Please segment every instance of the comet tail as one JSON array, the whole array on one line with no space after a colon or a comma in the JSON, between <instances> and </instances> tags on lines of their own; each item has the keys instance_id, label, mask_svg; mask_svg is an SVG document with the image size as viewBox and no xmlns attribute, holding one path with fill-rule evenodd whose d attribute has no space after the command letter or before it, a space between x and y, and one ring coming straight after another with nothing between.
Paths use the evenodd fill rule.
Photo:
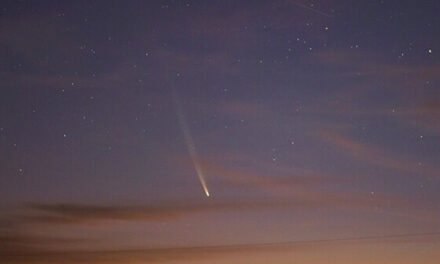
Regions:
<instances>
[{"instance_id":1,"label":"comet tail","mask_svg":"<svg viewBox=\"0 0 440 264\"><path fill-rule=\"evenodd\" d=\"M195 144L193 139L182 108L180 102L177 92L174 92L173 96L175 101L176 109L177 114L180 126L183 132L186 145L193 164L201 184L206 196L209 197L210 195L204 176L202 168L200 165L198 154L196 150Z\"/></svg>"}]
</instances>

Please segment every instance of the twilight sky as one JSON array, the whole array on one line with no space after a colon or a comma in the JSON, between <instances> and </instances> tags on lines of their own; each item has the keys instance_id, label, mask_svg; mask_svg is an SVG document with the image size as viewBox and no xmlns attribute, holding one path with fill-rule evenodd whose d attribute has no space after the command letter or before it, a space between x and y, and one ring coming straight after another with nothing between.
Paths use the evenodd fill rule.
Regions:
<instances>
[{"instance_id":1,"label":"twilight sky","mask_svg":"<svg viewBox=\"0 0 440 264\"><path fill-rule=\"evenodd\" d=\"M17 264L172 263L245 263L364 264L368 263L411 264L415 263L438 264L440 259L440 2L400 0L350 1L334 0L232 0L132 1L1 1L0 10L0 262Z\"/></svg>"}]
</instances>

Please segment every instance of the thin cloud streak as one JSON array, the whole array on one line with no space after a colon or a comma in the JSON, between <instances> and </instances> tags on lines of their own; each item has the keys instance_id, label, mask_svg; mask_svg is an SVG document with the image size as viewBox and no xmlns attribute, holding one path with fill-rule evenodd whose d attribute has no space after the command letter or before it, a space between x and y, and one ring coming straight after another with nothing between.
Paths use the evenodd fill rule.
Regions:
<instances>
[{"instance_id":1,"label":"thin cloud streak","mask_svg":"<svg viewBox=\"0 0 440 264\"><path fill-rule=\"evenodd\" d=\"M313 206L319 206L319 204L306 201L284 200L275 200L271 201L261 200L238 201L236 200L219 202L211 201L200 203L180 203L178 202L158 205L144 206L121 206L99 205L75 204L29 204L28 208L36 210L39 214L20 216L15 217L18 222L33 224L90 224L108 220L137 221L145 221L149 222L164 221L176 221L191 216L206 213L216 213L228 211L259 210L266 210L276 208L307 208Z\"/></svg>"},{"instance_id":2,"label":"thin cloud streak","mask_svg":"<svg viewBox=\"0 0 440 264\"><path fill-rule=\"evenodd\" d=\"M319 134L321 138L333 145L341 149L349 156L356 159L367 162L387 168L408 173L422 173L429 177L434 177L438 179L438 175L440 175L440 170L434 167L426 165L422 166L418 163L413 162L403 157L395 157L395 155L388 154L381 148L365 144L347 137L344 137L339 134L330 132L323 132Z\"/></svg>"},{"instance_id":3,"label":"thin cloud streak","mask_svg":"<svg viewBox=\"0 0 440 264\"><path fill-rule=\"evenodd\" d=\"M440 218L437 213L428 214L417 211L417 205L425 201L406 200L398 196L391 196L354 193L339 193L327 191L316 191L312 189L300 188L284 194L282 199L278 197L267 199L238 200L217 202L213 201L198 203L182 203L178 202L145 206L122 206L79 204L29 204L28 208L32 210L26 215L10 216L11 220L17 225L47 225L51 226L64 225L92 225L108 221L128 221L161 222L178 221L188 217L199 216L205 214L211 214L231 212L254 212L279 209L297 211L309 210L322 208L373 212L380 214L389 214L407 218L409 217L423 221L436 221ZM253 187L275 193L272 189L278 190L278 188L262 183L255 183Z\"/></svg>"}]
</instances>

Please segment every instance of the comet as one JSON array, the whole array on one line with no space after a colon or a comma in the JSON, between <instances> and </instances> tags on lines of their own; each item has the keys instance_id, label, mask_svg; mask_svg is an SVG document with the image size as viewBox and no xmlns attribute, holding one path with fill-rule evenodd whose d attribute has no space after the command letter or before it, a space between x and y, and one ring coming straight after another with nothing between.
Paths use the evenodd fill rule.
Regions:
<instances>
[{"instance_id":1,"label":"comet","mask_svg":"<svg viewBox=\"0 0 440 264\"><path fill-rule=\"evenodd\" d=\"M180 103L179 97L176 91L173 91L173 96L174 102L176 106L176 113L178 118L179 124L183 133L186 145L195 170L197 174L202 187L206 196L209 197L210 195L209 189L208 189L202 168L199 161L199 156L197 152L195 144L190 130L182 107Z\"/></svg>"}]
</instances>

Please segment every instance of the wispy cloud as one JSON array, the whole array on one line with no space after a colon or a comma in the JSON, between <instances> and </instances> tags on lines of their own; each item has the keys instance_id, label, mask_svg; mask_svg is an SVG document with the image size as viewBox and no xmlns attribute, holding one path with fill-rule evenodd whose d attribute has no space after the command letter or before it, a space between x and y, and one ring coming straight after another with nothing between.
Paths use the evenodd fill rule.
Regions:
<instances>
[{"instance_id":1,"label":"wispy cloud","mask_svg":"<svg viewBox=\"0 0 440 264\"><path fill-rule=\"evenodd\" d=\"M341 192L337 187L349 186L354 183L353 178L346 175L341 175L297 168L283 168L266 173L259 172L257 170L229 167L223 165L216 160L202 160L202 165L210 175L215 175L218 180L225 181L227 188L247 189L263 193L268 195L269 199L282 199L285 201L294 201L299 208L304 210L320 208L324 208L335 210L344 210L348 212L369 212L413 219L418 221L429 222L437 221L440 216L436 213L422 212L417 209L420 204L430 204L430 202L417 199L409 199L397 194L387 194L353 191L348 191ZM321 187L326 185L326 189Z\"/></svg>"},{"instance_id":2,"label":"wispy cloud","mask_svg":"<svg viewBox=\"0 0 440 264\"><path fill-rule=\"evenodd\" d=\"M399 78L407 83L415 84L438 76L440 69L440 65L413 65L393 64L385 63L383 59L376 54L371 54L364 52L360 52L355 49L349 51L335 50L328 49L314 54L311 61L325 67L332 67L332 69L342 70L342 76L349 76L357 77L362 76L373 76L383 78L383 80L387 80ZM392 86L400 89L403 87L397 86Z\"/></svg>"},{"instance_id":3,"label":"wispy cloud","mask_svg":"<svg viewBox=\"0 0 440 264\"><path fill-rule=\"evenodd\" d=\"M322 184L337 183L341 183L343 180L335 175L327 174L320 172L297 168L273 168L273 166L269 168L263 168L260 166L254 166L251 168L236 168L223 165L218 160L210 160L204 159L202 161L202 165L211 175L215 175L231 185L243 188L255 188L264 190L273 193L281 194L287 191L288 193L293 194L292 191L299 191L305 187L303 186L318 186Z\"/></svg>"},{"instance_id":4,"label":"wispy cloud","mask_svg":"<svg viewBox=\"0 0 440 264\"><path fill-rule=\"evenodd\" d=\"M405 157L387 152L382 148L369 144L364 143L341 135L342 134L327 131L319 133L321 138L340 149L343 150L346 155L356 159L387 168L408 173L423 173L429 177L434 177L438 178L440 171L438 168L427 165L422 165Z\"/></svg>"},{"instance_id":5,"label":"wispy cloud","mask_svg":"<svg viewBox=\"0 0 440 264\"><path fill-rule=\"evenodd\" d=\"M265 210L273 208L302 208L307 205L300 201L286 200L274 200L270 201L264 200L259 200L239 201L236 200L232 201L222 201L192 202L179 202L140 206L125 206L103 205L81 204L29 204L27 208L35 210L38 214L20 216L16 217L17 222L32 224L91 224L103 221L121 220L124 221L145 221L149 222L164 221L174 221L199 214L208 213L216 213L228 211L257 210Z\"/></svg>"},{"instance_id":6,"label":"wispy cloud","mask_svg":"<svg viewBox=\"0 0 440 264\"><path fill-rule=\"evenodd\" d=\"M436 213L428 214L417 211L417 204L424 202L414 199L408 200L396 195L387 195L353 192L340 192L315 189L307 185L314 185L313 181L279 180L271 180L262 175L240 174L241 179L235 180L227 179L232 183L242 187L247 181L250 187L271 194L271 197L247 199L221 200L209 200L201 202L182 201L150 205L124 206L91 204L41 204L35 203L27 205L28 211L24 214L8 216L11 223L17 226L23 226L46 225L50 227L68 225L92 225L106 223L113 221L121 221L164 222L177 221L206 214L212 214L249 211L254 212L281 209L293 212L322 208L352 211L364 211L382 214L388 214L407 217L411 215L415 220L430 221L439 217ZM233 178L233 174L228 176Z\"/></svg>"}]
</instances>

